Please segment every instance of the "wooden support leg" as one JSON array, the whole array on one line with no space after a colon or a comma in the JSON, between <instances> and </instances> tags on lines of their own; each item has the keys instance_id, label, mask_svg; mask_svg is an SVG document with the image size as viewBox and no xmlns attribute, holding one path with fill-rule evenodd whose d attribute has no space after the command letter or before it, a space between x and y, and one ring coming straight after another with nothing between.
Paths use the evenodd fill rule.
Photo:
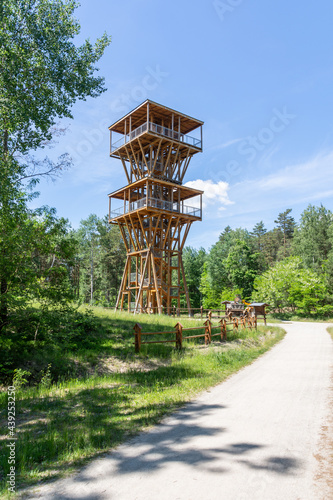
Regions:
<instances>
[{"instance_id":1,"label":"wooden support leg","mask_svg":"<svg viewBox=\"0 0 333 500\"><path fill-rule=\"evenodd\" d=\"M122 309L123 301L123 297L122 292L123 294L123 289L127 275L128 266L130 258L127 255L127 259L126 261L124 270L120 287L119 291L115 308L115 310L117 310L119 305L120 298L122 297L121 305L121 309Z\"/></svg>"},{"instance_id":2,"label":"wooden support leg","mask_svg":"<svg viewBox=\"0 0 333 500\"><path fill-rule=\"evenodd\" d=\"M162 314L162 307L161 303L160 292L158 287L158 283L156 269L154 260L154 256L155 255L151 254L151 260L153 273L155 285L156 295L158 309L158 313L161 314Z\"/></svg>"},{"instance_id":3,"label":"wooden support leg","mask_svg":"<svg viewBox=\"0 0 333 500\"><path fill-rule=\"evenodd\" d=\"M183 254L179 253L179 258L182 275L183 279L184 287L186 298L187 305L189 317L191 314L191 307L189 294L187 285L186 280L184 268L182 259L182 255Z\"/></svg>"},{"instance_id":4,"label":"wooden support leg","mask_svg":"<svg viewBox=\"0 0 333 500\"><path fill-rule=\"evenodd\" d=\"M150 250L148 250L142 274L141 279L139 290L137 296L134 311L134 315L137 311L138 305L142 296L142 289L144 281L147 265L149 258L150 254Z\"/></svg>"}]
</instances>

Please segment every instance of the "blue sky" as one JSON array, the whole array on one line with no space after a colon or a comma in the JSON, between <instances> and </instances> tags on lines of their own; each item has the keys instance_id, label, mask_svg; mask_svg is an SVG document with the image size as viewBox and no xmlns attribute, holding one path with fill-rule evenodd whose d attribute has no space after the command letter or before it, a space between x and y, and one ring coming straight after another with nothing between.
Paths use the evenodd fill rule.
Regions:
<instances>
[{"instance_id":1,"label":"blue sky","mask_svg":"<svg viewBox=\"0 0 333 500\"><path fill-rule=\"evenodd\" d=\"M244 0L207 1L191 0L136 0L82 0L76 14L82 27L78 42L88 37L93 41L105 31L112 36L112 42L99 63L100 74L105 76L107 91L100 98L77 102L73 110L74 120L62 122L70 127L49 155L53 157L69 151L74 161L73 167L55 182L42 181L39 186L40 196L34 205L46 204L56 207L58 215L68 218L75 229L91 212L103 217L108 211L107 194L127 184L120 161L109 158L109 125L148 98L204 121L204 151L192 159L185 181L206 191L203 220L193 225L187 241L190 246L210 248L226 226L252 228L261 219L270 230L279 212L291 207L296 221L309 203L333 209L333 37L332 33L333 5L329 0L320 2Z\"/></svg>"}]
</instances>

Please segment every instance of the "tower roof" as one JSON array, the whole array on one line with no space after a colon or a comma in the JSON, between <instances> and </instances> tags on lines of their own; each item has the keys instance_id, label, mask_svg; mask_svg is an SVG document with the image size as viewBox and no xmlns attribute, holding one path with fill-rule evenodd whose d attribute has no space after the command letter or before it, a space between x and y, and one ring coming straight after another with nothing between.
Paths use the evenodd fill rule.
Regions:
<instances>
[{"instance_id":1,"label":"tower roof","mask_svg":"<svg viewBox=\"0 0 333 500\"><path fill-rule=\"evenodd\" d=\"M180 132L183 134L187 134L198 127L203 125L203 121L194 118L148 99L128 113L109 127L110 130L123 134L125 133L125 122L130 116L132 129L138 127L147 121L147 108L149 107L150 114L153 114L155 120L158 119L166 119L171 120L173 115L175 120L179 121L180 127Z\"/></svg>"}]
</instances>

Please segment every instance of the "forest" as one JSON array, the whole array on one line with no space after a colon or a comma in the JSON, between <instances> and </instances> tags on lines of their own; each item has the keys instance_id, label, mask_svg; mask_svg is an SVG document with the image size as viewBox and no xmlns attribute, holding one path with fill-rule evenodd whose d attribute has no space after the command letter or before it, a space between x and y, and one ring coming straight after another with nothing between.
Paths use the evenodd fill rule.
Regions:
<instances>
[{"instance_id":1,"label":"forest","mask_svg":"<svg viewBox=\"0 0 333 500\"><path fill-rule=\"evenodd\" d=\"M267 230L262 220L251 229L224 227L217 242L208 250L185 247L183 254L184 266L192 307L219 308L223 300L231 300L239 293L244 300L263 301L268 302L273 313L290 313L306 317L329 317L333 311L332 291L333 279L333 223L332 214L326 207L309 205L303 212L299 222L295 222L290 209L278 214L273 230ZM30 251L30 276L39 282L38 292L30 290L32 300L39 301L54 296L56 300L71 301L77 304L86 304L114 308L125 262L126 251L118 227L109 224L107 216L100 218L93 214L81 222L78 230L73 230L68 221L57 219L54 210L48 209L41 218L41 213L30 214L37 226L37 216L41 225L39 235L44 232L45 241L42 248L32 245ZM26 282L25 293L30 288ZM182 306L186 308L185 295Z\"/></svg>"}]
</instances>

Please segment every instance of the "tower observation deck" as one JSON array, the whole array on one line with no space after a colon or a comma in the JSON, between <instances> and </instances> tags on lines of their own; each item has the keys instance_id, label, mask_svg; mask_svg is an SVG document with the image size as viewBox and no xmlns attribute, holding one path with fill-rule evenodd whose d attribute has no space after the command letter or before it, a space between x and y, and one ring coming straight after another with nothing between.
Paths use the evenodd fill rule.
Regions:
<instances>
[{"instance_id":1,"label":"tower observation deck","mask_svg":"<svg viewBox=\"0 0 333 500\"><path fill-rule=\"evenodd\" d=\"M148 100L109 127L110 133L110 156L121 160L128 184L109 195L109 222L119 226L126 248L127 256L123 275L116 304L116 309L127 309L133 312L148 312L169 313L173 305L180 307L181 297L185 296L187 307L190 313L190 300L186 282L182 257L182 253L192 222L202 220L202 191L183 186L183 180L193 155L202 151L202 122L152 101Z\"/></svg>"}]
</instances>

